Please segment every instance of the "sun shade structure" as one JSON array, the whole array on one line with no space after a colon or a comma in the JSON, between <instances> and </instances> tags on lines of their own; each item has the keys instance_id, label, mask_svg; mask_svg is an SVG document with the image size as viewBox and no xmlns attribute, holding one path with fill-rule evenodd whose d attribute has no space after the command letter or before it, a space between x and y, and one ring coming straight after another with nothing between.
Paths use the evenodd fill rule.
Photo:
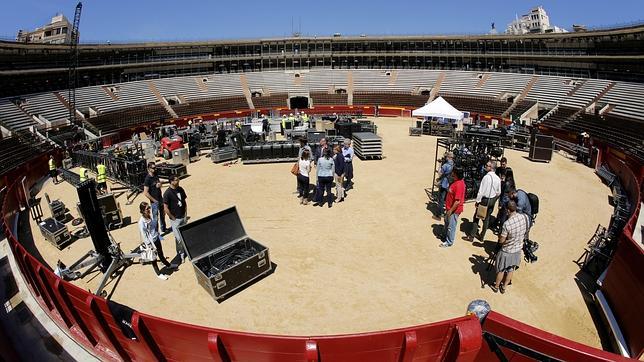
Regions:
<instances>
[{"instance_id":1,"label":"sun shade structure","mask_svg":"<svg viewBox=\"0 0 644 362\"><path fill-rule=\"evenodd\" d=\"M455 108L442 98L443 97L439 97L430 103L420 108L413 111L411 115L416 116L430 117L443 118L457 120L461 120L463 117L463 113Z\"/></svg>"}]
</instances>

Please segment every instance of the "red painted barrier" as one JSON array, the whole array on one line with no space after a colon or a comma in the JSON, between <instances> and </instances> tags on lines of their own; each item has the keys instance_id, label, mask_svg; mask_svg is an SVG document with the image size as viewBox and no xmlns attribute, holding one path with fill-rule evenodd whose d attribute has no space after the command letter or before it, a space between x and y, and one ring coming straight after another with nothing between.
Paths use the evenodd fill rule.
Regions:
<instances>
[{"instance_id":1,"label":"red painted barrier","mask_svg":"<svg viewBox=\"0 0 644 362\"><path fill-rule=\"evenodd\" d=\"M628 344L630 355L638 358L644 355L644 317L641 311L641 307L644 303L644 248L632 239L633 230L640 212L641 188L641 178L634 175L641 174L641 169L631 170L628 160L619 159L612 152L606 152L606 161L619 178L622 185L628 194L635 209L622 234L612 260L607 270L601 289L609 303L613 313Z\"/></svg>"},{"instance_id":2,"label":"red painted barrier","mask_svg":"<svg viewBox=\"0 0 644 362\"><path fill-rule=\"evenodd\" d=\"M618 361L627 359L609 352L604 351L594 348L560 337L512 319L493 311L488 314L483 324L483 332L499 337L533 351L536 351L548 357L565 361ZM525 355L502 347L502 351L509 360L513 361L532 360ZM477 357L478 360L493 360L497 358L487 342L484 346Z\"/></svg>"},{"instance_id":3,"label":"red painted barrier","mask_svg":"<svg viewBox=\"0 0 644 362\"><path fill-rule=\"evenodd\" d=\"M460 361L495 360L496 356L483 339L483 333L491 334L554 358L591 361L620 360L619 356L558 337L493 312L489 315L482 327L474 317L465 317L407 328L350 335L322 336L279 336L237 332L197 326L150 316L134 311L130 321L133 336L126 335L112 313L110 302L62 280L33 257L20 245L12 230L17 211L24 198L18 180L24 175L29 188L46 172L46 157L38 157L32 165L27 165L12 174L12 181L2 199L2 215L3 229L22 273L35 298L52 320L65 330L80 344L103 360L144 360L193 361L197 360L234 361L435 361ZM609 271L620 277L640 266L639 259L632 259L635 252L624 247L616 255ZM502 347L512 360L527 360L525 356ZM641 272L636 272L631 281L641 289ZM640 335L630 335L629 342L636 347L641 342ZM633 245L628 233L621 244ZM618 313L629 313L630 309L617 309ZM640 315L627 314L637 321ZM636 328L625 324L625 329Z\"/></svg>"}]
</instances>

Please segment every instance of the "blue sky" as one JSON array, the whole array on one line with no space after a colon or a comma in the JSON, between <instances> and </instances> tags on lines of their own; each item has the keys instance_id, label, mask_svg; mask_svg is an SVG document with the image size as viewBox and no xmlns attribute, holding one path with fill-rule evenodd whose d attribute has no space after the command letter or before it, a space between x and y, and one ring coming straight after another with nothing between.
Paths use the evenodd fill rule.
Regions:
<instances>
[{"instance_id":1,"label":"blue sky","mask_svg":"<svg viewBox=\"0 0 644 362\"><path fill-rule=\"evenodd\" d=\"M402 34L477 34L488 32L493 21L501 32L517 14L527 12L532 6L543 5L549 14L552 24L569 29L573 23L597 26L616 24L644 20L644 0L581 1L549 0L533 1L513 0L466 1L442 0L407 1L357 0L297 1L275 0L254 1L206 0L152 1L88 0L83 2L83 13L81 23L81 42L110 40L116 42L151 40L190 40L277 37L290 35L292 18L296 31L300 24L303 35L327 36L334 33L383 35ZM27 0L14 1L5 0L0 11L0 38L14 37L18 29L32 29L45 23L57 12L62 12L71 20L77 1Z\"/></svg>"}]
</instances>

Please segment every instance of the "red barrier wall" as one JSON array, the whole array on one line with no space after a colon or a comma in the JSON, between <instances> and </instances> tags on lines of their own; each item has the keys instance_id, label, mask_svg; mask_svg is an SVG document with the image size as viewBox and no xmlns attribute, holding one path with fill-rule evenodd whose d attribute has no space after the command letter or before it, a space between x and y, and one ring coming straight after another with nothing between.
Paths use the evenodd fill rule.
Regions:
<instances>
[{"instance_id":1,"label":"red barrier wall","mask_svg":"<svg viewBox=\"0 0 644 362\"><path fill-rule=\"evenodd\" d=\"M109 301L90 293L62 280L33 257L21 246L12 229L23 199L20 182L21 175L25 175L25 185L30 188L46 171L47 156L43 155L13 174L8 189L4 192L2 202L2 218L3 228L18 265L34 297L44 310L61 329L67 330L76 341L103 360L157 360L180 361L190 360L241 361L387 361L439 360L482 361L497 359L482 338L482 332L492 333L550 356L571 360L617 360L618 356L558 337L492 312L482 327L473 316L393 330L350 335L322 336L279 336L237 332L197 326L151 316L134 311L129 322L136 338L132 339L125 335L112 314ZM612 263L630 263L631 259L617 258ZM637 264L623 266L627 269L642 266ZM516 354L516 360L525 359Z\"/></svg>"},{"instance_id":2,"label":"red barrier wall","mask_svg":"<svg viewBox=\"0 0 644 362\"><path fill-rule=\"evenodd\" d=\"M541 353L552 358L567 361L610 361L629 360L609 352L602 351L552 334L517 321L500 314L493 311L488 314L483 324L483 331L520 345L524 347ZM502 348L503 352L509 360L514 361L533 360L524 355L510 350L506 348ZM479 359L484 360L492 360L497 359L490 348L489 344L484 342L484 345L479 354Z\"/></svg>"},{"instance_id":3,"label":"red barrier wall","mask_svg":"<svg viewBox=\"0 0 644 362\"><path fill-rule=\"evenodd\" d=\"M619 154L608 150L605 154L605 161L618 176L635 209L621 236L615 253L606 273L601 289L609 303L627 342L631 356L640 357L644 354L644 317L641 311L641 306L644 306L644 248L632 239L634 228L640 211L641 189L641 165L633 172L631 168L633 164L629 159L620 159Z\"/></svg>"}]
</instances>

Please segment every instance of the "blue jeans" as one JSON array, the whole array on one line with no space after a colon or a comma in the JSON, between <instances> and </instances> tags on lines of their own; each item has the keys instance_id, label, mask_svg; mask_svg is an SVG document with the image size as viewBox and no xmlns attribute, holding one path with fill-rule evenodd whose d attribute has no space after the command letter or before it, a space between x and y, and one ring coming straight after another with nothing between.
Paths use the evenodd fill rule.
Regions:
<instances>
[{"instance_id":1,"label":"blue jeans","mask_svg":"<svg viewBox=\"0 0 644 362\"><path fill-rule=\"evenodd\" d=\"M442 217L445 213L444 206L446 198L447 192L448 194L448 189L442 187L441 186L439 190L438 201L438 211L437 216Z\"/></svg>"},{"instance_id":2,"label":"blue jeans","mask_svg":"<svg viewBox=\"0 0 644 362\"><path fill-rule=\"evenodd\" d=\"M451 246L454 242L456 235L456 231L458 222L459 214L453 213L449 218L445 214L445 243Z\"/></svg>"},{"instance_id":3,"label":"blue jeans","mask_svg":"<svg viewBox=\"0 0 644 362\"><path fill-rule=\"evenodd\" d=\"M166 229L165 216L164 210L162 205L158 202L153 202L155 203L151 203L151 218L156 221L158 227L160 227L159 233L160 232Z\"/></svg>"},{"instance_id":4,"label":"blue jeans","mask_svg":"<svg viewBox=\"0 0 644 362\"><path fill-rule=\"evenodd\" d=\"M331 191L333 182L333 176L322 176L318 178L317 195L317 202L323 205L324 201L324 193L326 189L328 205L331 205L333 201L333 196Z\"/></svg>"},{"instance_id":5,"label":"blue jeans","mask_svg":"<svg viewBox=\"0 0 644 362\"><path fill-rule=\"evenodd\" d=\"M171 220L171 226L173 233L175 237L175 242L177 255L182 254L187 255L186 251L184 249L183 241L179 232L178 229L179 226L186 224L186 218L175 218L175 220Z\"/></svg>"}]
</instances>

